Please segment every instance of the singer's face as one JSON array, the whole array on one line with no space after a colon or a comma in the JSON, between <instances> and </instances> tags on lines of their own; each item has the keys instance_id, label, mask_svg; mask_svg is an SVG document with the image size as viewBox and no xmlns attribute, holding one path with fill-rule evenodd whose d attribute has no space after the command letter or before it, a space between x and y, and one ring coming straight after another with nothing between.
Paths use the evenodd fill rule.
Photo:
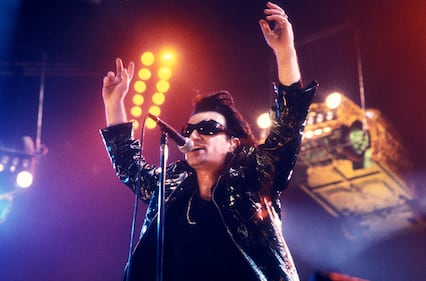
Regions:
<instances>
[{"instance_id":1,"label":"singer's face","mask_svg":"<svg viewBox=\"0 0 426 281\"><path fill-rule=\"evenodd\" d=\"M192 151L188 152L185 156L189 165L196 170L210 170L213 172L217 172L221 170L224 164L227 153L232 150L231 138L224 132L218 132L211 135L201 134L196 129L192 131L189 137L194 143L194 147ZM226 127L225 117L220 113L212 111L200 112L190 117L188 124L197 124L205 120L213 120L225 126Z\"/></svg>"}]
</instances>

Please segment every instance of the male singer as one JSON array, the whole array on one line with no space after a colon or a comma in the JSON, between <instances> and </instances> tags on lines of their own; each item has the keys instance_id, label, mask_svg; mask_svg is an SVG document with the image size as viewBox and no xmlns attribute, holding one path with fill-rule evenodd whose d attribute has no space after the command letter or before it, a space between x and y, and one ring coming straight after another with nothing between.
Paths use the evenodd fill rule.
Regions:
<instances>
[{"instance_id":1,"label":"male singer","mask_svg":"<svg viewBox=\"0 0 426 281\"><path fill-rule=\"evenodd\" d=\"M304 89L302 83L293 37L293 29L284 10L278 5L268 2L265 11L266 18L259 21L266 42L274 51L278 67L278 82L275 88L275 101L270 111L272 126L264 144L256 145L250 127L235 107L232 96L224 91L197 97L194 104L194 109L181 132L182 136L189 138L193 143L193 149L185 154L185 160L169 164L166 171L164 264L163 281L221 280L256 281L300 280L282 233L280 210L280 193L286 188L299 151L305 117L318 84L312 83ZM116 59L116 72L109 72L103 81L102 93L106 111L107 128L101 130L107 150L119 179L134 191L139 180L142 184L140 188L140 199L149 203L140 239L134 251L129 272L130 280L154 281L156 277L156 229L159 170L146 162L140 152L140 143L132 137L132 124L128 122L123 101L127 93L134 71L134 65L131 61L126 69L121 60Z\"/></svg>"}]
</instances>

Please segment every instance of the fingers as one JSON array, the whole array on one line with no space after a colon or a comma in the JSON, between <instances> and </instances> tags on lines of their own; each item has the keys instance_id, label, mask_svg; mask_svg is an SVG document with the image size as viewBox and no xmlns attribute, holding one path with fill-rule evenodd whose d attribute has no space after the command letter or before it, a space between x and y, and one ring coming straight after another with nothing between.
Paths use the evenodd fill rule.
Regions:
<instances>
[{"instance_id":1,"label":"fingers","mask_svg":"<svg viewBox=\"0 0 426 281\"><path fill-rule=\"evenodd\" d=\"M279 6L278 5L271 2L267 2L267 9L265 9L265 14L279 14L283 16L286 15L285 11Z\"/></svg>"},{"instance_id":2,"label":"fingers","mask_svg":"<svg viewBox=\"0 0 426 281\"><path fill-rule=\"evenodd\" d=\"M130 61L127 69L128 78L130 81L133 77L134 73L135 65L133 61L131 61L131 63Z\"/></svg>"},{"instance_id":3,"label":"fingers","mask_svg":"<svg viewBox=\"0 0 426 281\"><path fill-rule=\"evenodd\" d=\"M260 27L262 31L265 35L271 32L271 29L268 22L266 20L262 19L260 20L259 21Z\"/></svg>"},{"instance_id":4,"label":"fingers","mask_svg":"<svg viewBox=\"0 0 426 281\"><path fill-rule=\"evenodd\" d=\"M108 86L112 84L113 83L114 83L116 77L114 72L110 71L109 71L105 77L103 78L103 82L104 86Z\"/></svg>"},{"instance_id":5,"label":"fingers","mask_svg":"<svg viewBox=\"0 0 426 281\"><path fill-rule=\"evenodd\" d=\"M286 24L284 23L288 22L288 17L283 9L279 6L273 3L269 2L267 3L267 7L264 11L264 12L266 16L266 20L270 21L274 21L279 24Z\"/></svg>"},{"instance_id":6,"label":"fingers","mask_svg":"<svg viewBox=\"0 0 426 281\"><path fill-rule=\"evenodd\" d=\"M133 76L135 67L134 63L130 62L127 68L123 68L123 64L122 59L118 58L115 60L116 64L116 72L109 71L103 79L103 83L102 94L105 101L111 100L114 100L113 96L123 98L126 94L128 90L130 82Z\"/></svg>"},{"instance_id":7,"label":"fingers","mask_svg":"<svg viewBox=\"0 0 426 281\"><path fill-rule=\"evenodd\" d=\"M127 68L124 68L122 60L119 58L117 58L116 61L116 77L120 80L130 81L133 77L134 73L135 65L132 61L130 62L129 63Z\"/></svg>"},{"instance_id":8,"label":"fingers","mask_svg":"<svg viewBox=\"0 0 426 281\"><path fill-rule=\"evenodd\" d=\"M121 79L123 71L123 63L121 59L120 58L116 58L115 63L116 61L116 78L117 76L120 80Z\"/></svg>"},{"instance_id":9,"label":"fingers","mask_svg":"<svg viewBox=\"0 0 426 281\"><path fill-rule=\"evenodd\" d=\"M124 80L125 81L129 81L133 78L135 66L134 62L130 62L127 69L123 67L123 63L121 59L117 57L116 62L116 73L112 72L114 71L109 71L105 77L104 76L103 82L108 84L115 83L119 83Z\"/></svg>"},{"instance_id":10,"label":"fingers","mask_svg":"<svg viewBox=\"0 0 426 281\"><path fill-rule=\"evenodd\" d=\"M288 16L286 15L270 15L265 18L269 21L274 21L278 23L284 23L288 21Z\"/></svg>"}]
</instances>

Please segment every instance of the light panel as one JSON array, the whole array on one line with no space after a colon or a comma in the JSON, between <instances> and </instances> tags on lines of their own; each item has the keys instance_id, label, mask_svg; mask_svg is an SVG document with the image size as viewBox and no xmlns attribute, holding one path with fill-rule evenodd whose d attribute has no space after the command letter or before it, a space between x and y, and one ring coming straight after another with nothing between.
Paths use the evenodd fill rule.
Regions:
<instances>
[{"instance_id":1,"label":"light panel","mask_svg":"<svg viewBox=\"0 0 426 281\"><path fill-rule=\"evenodd\" d=\"M155 57L153 53L149 51L142 53L141 60L142 64L146 66L150 66L154 63L155 59Z\"/></svg>"},{"instance_id":2,"label":"light panel","mask_svg":"<svg viewBox=\"0 0 426 281\"><path fill-rule=\"evenodd\" d=\"M135 120L142 117L143 112L148 112L156 116L161 115L161 107L166 103L166 97L165 93L170 90L170 82L173 72L172 66L176 64L177 58L176 53L170 49L164 49L158 53L147 51L142 54L140 58L142 65L137 71L139 80L136 80L133 85L134 92L131 99L132 103L129 110L134 122L134 128L138 128L139 121L136 125ZM145 124L147 128L151 129L156 127L156 122L152 123L148 120ZM157 73L157 75L153 77L153 73Z\"/></svg>"}]
</instances>

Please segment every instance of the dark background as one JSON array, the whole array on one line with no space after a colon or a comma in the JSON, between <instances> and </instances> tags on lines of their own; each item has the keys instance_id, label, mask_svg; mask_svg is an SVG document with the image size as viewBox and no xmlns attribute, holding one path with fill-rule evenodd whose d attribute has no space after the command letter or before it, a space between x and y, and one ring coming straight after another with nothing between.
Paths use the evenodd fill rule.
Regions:
<instances>
[{"instance_id":1,"label":"dark background","mask_svg":"<svg viewBox=\"0 0 426 281\"><path fill-rule=\"evenodd\" d=\"M223 89L232 92L244 116L254 125L256 116L267 109L272 101L271 83L276 80L274 56L264 41L257 20L263 16L264 1L248 0L206 1L143 1L131 0L55 1L7 0L0 3L0 143L9 147L17 146L24 134L36 138L38 100L41 77L41 64L45 64L45 92L42 139L49 152L38 161L36 178L32 188L15 195L13 207L6 222L0 225L0 280L120 280L127 255L133 202L133 196L115 177L98 132L105 125L101 89L102 78L108 70L113 70L115 57L136 61L143 51L156 49L166 45L174 48L180 56L161 117L174 126L180 127L189 115L192 97L197 93ZM356 47L353 30L342 26L354 26L358 32L367 107L380 110L398 132L398 139L409 151L413 168L405 175L415 181L420 197L424 194L426 166L425 151L426 135L425 131L426 49L425 1L288 0L283 3L294 27L304 82L317 79L321 85L315 101L322 101L329 92L339 90L359 105L359 94ZM424 226L415 227L377 239L346 239L336 221L296 186L291 186L283 196L283 228L302 279L307 281L314 271L334 271L377 281L421 281L426 277L426 239ZM158 162L158 131L148 131L145 141L147 158L154 164ZM170 161L181 158L175 148L171 147Z\"/></svg>"}]
</instances>

